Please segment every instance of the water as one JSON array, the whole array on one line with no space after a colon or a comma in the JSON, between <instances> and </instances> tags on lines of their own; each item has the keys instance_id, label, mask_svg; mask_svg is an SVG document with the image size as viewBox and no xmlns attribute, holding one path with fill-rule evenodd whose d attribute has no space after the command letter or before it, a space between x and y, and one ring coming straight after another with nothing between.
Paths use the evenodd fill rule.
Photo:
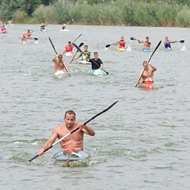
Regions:
<instances>
[{"instance_id":1,"label":"water","mask_svg":"<svg viewBox=\"0 0 190 190\"><path fill-rule=\"evenodd\" d=\"M142 44L129 40L130 36L143 39L148 35L152 43L151 50L155 48L160 40L164 41L166 35L172 40L178 40L185 39L186 42L190 40L189 29L177 28L94 26L67 26L72 31L60 32L61 25L49 25L46 32L39 32L39 25L16 25L7 29L9 33L0 35L0 50L1 54L0 63L0 82L1 86L0 107L1 122L0 127L1 148L0 165L0 185L3 189L18 190L27 189L66 190L75 189L108 190L112 189L122 190L131 189L136 190L159 189L176 190L189 190L190 165L189 167L190 141L189 133L190 89L188 83L190 69L189 62L189 44L187 43L183 46L179 43L172 44L173 50L169 52L164 51L163 42L150 61L159 69L155 73L155 90L149 91L134 87L137 79L138 73L142 68L142 62L149 59L151 53L142 52ZM50 136L54 127L62 123L64 112L69 109L75 110L77 114L77 122L86 121L104 109L117 100L120 100L113 108L89 123L96 133L94 137L85 136L84 146L92 155L87 167L62 167L54 163L51 157L60 149L58 144L42 156L29 163L27 160L33 157ZM51 37L57 51L62 51L68 40L72 41L81 33L81 37L76 41L77 45L83 42L89 45L90 52L99 51L99 57L104 61L104 69L110 73L108 76L91 76L90 71L90 66L80 64L76 61L69 65L70 58L66 58L72 77L66 76L62 79L57 79L54 75L54 71L52 59L55 54L47 37ZM128 52L116 52L116 46L111 46L105 50L105 45L118 41L122 34L132 49ZM36 46L32 41L27 45L21 45L19 39L23 31L34 30L33 37L39 37L39 42Z\"/></svg>"}]
</instances>

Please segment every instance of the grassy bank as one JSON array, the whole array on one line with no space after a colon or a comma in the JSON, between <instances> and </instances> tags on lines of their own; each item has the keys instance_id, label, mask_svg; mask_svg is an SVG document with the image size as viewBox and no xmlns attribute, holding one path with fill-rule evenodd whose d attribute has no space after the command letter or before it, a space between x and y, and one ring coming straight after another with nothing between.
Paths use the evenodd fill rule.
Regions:
<instances>
[{"instance_id":1,"label":"grassy bank","mask_svg":"<svg viewBox=\"0 0 190 190\"><path fill-rule=\"evenodd\" d=\"M17 11L14 15L14 22L21 23L40 23L44 22L61 24L69 21L70 20L74 20L74 24L79 24L102 25L119 25L142 26L169 26L186 27L190 27L190 9L188 6L184 5L173 4L160 1L154 2L149 3L144 1L135 1L131 0L127 1L121 0L110 2L109 4L101 3L91 5L86 3L73 3L73 1L65 0L59 0L53 4L46 7L42 5L37 8L33 13L31 17L29 17L22 12Z\"/></svg>"}]
</instances>

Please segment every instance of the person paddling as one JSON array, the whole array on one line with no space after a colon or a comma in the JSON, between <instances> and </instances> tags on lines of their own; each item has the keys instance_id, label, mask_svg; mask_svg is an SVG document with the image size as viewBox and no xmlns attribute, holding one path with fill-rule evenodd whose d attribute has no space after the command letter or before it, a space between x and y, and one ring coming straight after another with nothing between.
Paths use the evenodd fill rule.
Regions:
<instances>
[{"instance_id":1,"label":"person paddling","mask_svg":"<svg viewBox=\"0 0 190 190\"><path fill-rule=\"evenodd\" d=\"M166 50L171 50L172 48L171 47L171 43L173 43L180 42L176 40L174 41L169 40L167 36L166 35L164 45Z\"/></svg>"},{"instance_id":2,"label":"person paddling","mask_svg":"<svg viewBox=\"0 0 190 190\"><path fill-rule=\"evenodd\" d=\"M70 20L66 25L65 22L62 26L62 30L65 30L67 25L71 24L70 23Z\"/></svg>"},{"instance_id":3,"label":"person paddling","mask_svg":"<svg viewBox=\"0 0 190 190\"><path fill-rule=\"evenodd\" d=\"M71 41L68 41L68 43L65 47L62 52L62 56L65 52L66 54L67 55L69 56L72 55L72 51L74 46L71 44Z\"/></svg>"},{"instance_id":4,"label":"person paddling","mask_svg":"<svg viewBox=\"0 0 190 190\"><path fill-rule=\"evenodd\" d=\"M144 44L143 49L143 51L149 52L150 50L151 42L149 41L149 37L147 36L145 40L141 40L137 39L137 40L139 43L143 43Z\"/></svg>"},{"instance_id":5,"label":"person paddling","mask_svg":"<svg viewBox=\"0 0 190 190\"><path fill-rule=\"evenodd\" d=\"M41 155L45 153L44 150L53 144L57 138L60 139L66 135L73 130L80 126L79 130L75 131L75 133L73 133L65 138L64 140L60 141L61 151L67 150L65 151L71 152L75 150L84 150L83 143L84 138L84 134L91 135L89 136L94 136L95 134L94 130L86 125L84 125L84 122L78 123L74 122L76 121L76 115L74 111L70 110L65 112L64 121L65 123L58 126L53 130L52 134L49 139L42 147L38 152L38 155Z\"/></svg>"},{"instance_id":6,"label":"person paddling","mask_svg":"<svg viewBox=\"0 0 190 190\"><path fill-rule=\"evenodd\" d=\"M82 61L87 61L87 59L90 59L91 52L88 51L88 45L84 45L84 50L83 53L80 53L78 56L75 57L75 58L71 59L71 63L73 60L79 59L80 57L82 57ZM84 53L84 54L83 54Z\"/></svg>"},{"instance_id":7,"label":"person paddling","mask_svg":"<svg viewBox=\"0 0 190 190\"><path fill-rule=\"evenodd\" d=\"M57 75L59 73L65 73L63 72L64 68L65 68L68 74L70 74L69 71L68 66L67 68L67 63L63 60L62 59L62 54L59 54L55 56L52 60L54 63L55 73L56 71L55 75Z\"/></svg>"},{"instance_id":8,"label":"person paddling","mask_svg":"<svg viewBox=\"0 0 190 190\"><path fill-rule=\"evenodd\" d=\"M92 66L92 71L99 69L101 69L99 70L103 69L103 63L101 59L99 58L98 57L98 52L94 52L94 58L92 59L87 58L87 61L90 62L91 62Z\"/></svg>"},{"instance_id":9,"label":"person paddling","mask_svg":"<svg viewBox=\"0 0 190 190\"><path fill-rule=\"evenodd\" d=\"M45 31L45 28L47 25L46 21L44 25L44 23L41 24L40 29L41 31Z\"/></svg>"},{"instance_id":10,"label":"person paddling","mask_svg":"<svg viewBox=\"0 0 190 190\"><path fill-rule=\"evenodd\" d=\"M31 30L27 30L27 32L25 34L26 38L29 39L34 39L30 36L32 35L30 31Z\"/></svg>"},{"instance_id":11,"label":"person paddling","mask_svg":"<svg viewBox=\"0 0 190 190\"><path fill-rule=\"evenodd\" d=\"M1 30L2 33L8 33L8 31L6 29L4 25L2 25Z\"/></svg>"},{"instance_id":12,"label":"person paddling","mask_svg":"<svg viewBox=\"0 0 190 190\"><path fill-rule=\"evenodd\" d=\"M149 62L145 61L144 60L143 65L144 69L139 72L139 76L138 77L136 85L137 83L137 85L141 83L141 86L144 87L147 85L151 85L153 89L153 80L154 72L158 69ZM142 77L142 84L140 81Z\"/></svg>"},{"instance_id":13,"label":"person paddling","mask_svg":"<svg viewBox=\"0 0 190 190\"><path fill-rule=\"evenodd\" d=\"M26 33L24 31L21 37L21 41L22 43L26 43L26 38L27 40Z\"/></svg>"},{"instance_id":14,"label":"person paddling","mask_svg":"<svg viewBox=\"0 0 190 190\"><path fill-rule=\"evenodd\" d=\"M121 36L120 40L118 42L111 44L114 45L118 45L119 43L119 49L124 49L126 44L125 39L124 41L124 36Z\"/></svg>"}]
</instances>

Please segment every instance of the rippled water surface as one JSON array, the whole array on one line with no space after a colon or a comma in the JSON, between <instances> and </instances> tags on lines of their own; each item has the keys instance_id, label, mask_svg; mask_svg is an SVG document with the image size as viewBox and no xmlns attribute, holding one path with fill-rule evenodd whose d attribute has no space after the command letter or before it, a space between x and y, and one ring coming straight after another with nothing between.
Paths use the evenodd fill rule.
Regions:
<instances>
[{"instance_id":1,"label":"rippled water surface","mask_svg":"<svg viewBox=\"0 0 190 190\"><path fill-rule=\"evenodd\" d=\"M0 130L1 145L0 166L0 185L2 189L13 190L35 189L58 190L68 190L72 189L79 190L108 190L112 189L116 190L147 190L151 189L158 190L187 190L190 186L189 180L190 176L190 134L189 130L190 100L189 75L190 71L189 60L189 29L177 28L134 27L104 26L68 26L69 32L60 32L61 25L49 25L46 32L39 32L39 25L15 25L7 28L9 34L0 34L0 113L1 117ZM86 167L62 167L53 162L51 156L60 149L58 144L42 156L29 163L27 160L33 157L50 136L54 127L62 123L64 112L69 109L75 110L77 114L77 122L86 121L96 114L104 109L117 100L119 101L113 108L89 123L96 133L94 137L85 136L84 146L92 155ZM104 69L110 73L108 76L92 76L90 72L90 65L83 65L75 61L69 65L70 58L65 58L72 77L66 76L60 80L55 77L52 59L55 54L47 37L51 37L57 51L61 53L68 40L72 41L82 33L76 44L83 42L89 45L90 52L99 51L99 57L104 61ZM151 52L155 48L160 40L164 41L164 37L168 35L171 40L186 40L185 44L175 43L171 52L166 52L163 47L163 42L152 58L151 63L157 67L154 78L155 84L155 90L149 91L134 87L139 72L142 68L142 62L149 59L151 53L142 52L142 44L129 40L130 36L143 39L148 35L152 43ZM39 42L36 46L33 41L26 45L21 45L19 39L23 31L29 29L33 32L33 36L39 38ZM131 47L131 51L119 52L116 46L110 46L107 50L104 45L118 41L123 34L127 43Z\"/></svg>"}]
</instances>

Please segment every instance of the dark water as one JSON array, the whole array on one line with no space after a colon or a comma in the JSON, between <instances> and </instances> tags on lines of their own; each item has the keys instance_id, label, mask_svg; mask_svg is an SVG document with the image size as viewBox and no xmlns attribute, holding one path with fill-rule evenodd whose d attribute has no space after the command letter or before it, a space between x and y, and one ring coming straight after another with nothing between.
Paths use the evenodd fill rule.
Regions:
<instances>
[{"instance_id":1,"label":"dark water","mask_svg":"<svg viewBox=\"0 0 190 190\"><path fill-rule=\"evenodd\" d=\"M174 28L92 26L68 26L69 32L60 32L61 26L55 25L49 25L46 32L39 32L39 25L16 25L7 28L9 34L0 34L0 82L1 86L0 105L1 122L0 127L1 148L0 163L0 186L4 189L16 190L25 189L69 190L73 189L77 190L81 189L104 190L116 189L123 190L130 189L137 190L141 189L145 190L150 189L158 190L162 189L173 190L189 189L190 165L189 166L190 142L189 129L190 101L189 74L190 70L189 61L189 29ZM75 110L77 114L77 122L86 121L96 114L104 109L117 100L119 101L113 108L89 123L96 133L94 137L85 136L84 147L90 152L92 157L86 167L76 167L66 168L54 163L51 157L60 149L58 144L44 155L30 163L26 161L34 156L51 134L53 128L62 123L64 112L69 109ZM77 45L83 42L89 45L90 52L99 51L99 57L104 61L104 69L110 73L108 76L92 76L90 72L90 66L80 64L76 61L69 65L70 58L65 57L71 73L71 77L66 76L62 79L57 79L54 74L53 62L51 60L55 54L48 40L50 36L57 50L60 53L69 40L73 41L81 33L81 37L76 41ZM149 91L134 87L137 79L138 73L142 68L142 62L149 59L152 52L148 53L142 52L142 45L128 39L132 36L143 40L148 34L152 43L151 51L155 48L160 40L164 41L164 37L168 35L171 40L178 40L185 39L185 46L179 43L172 44L173 51L169 52L165 51L162 44L153 56L151 61L157 68L154 79L155 83L155 90ZM118 41L122 34L130 47L132 51L120 52L116 51L116 46L110 46L107 50L104 45ZM33 32L33 36L39 38L39 42L36 46L32 41L26 45L21 45L19 39L23 31L29 29Z\"/></svg>"}]
</instances>

